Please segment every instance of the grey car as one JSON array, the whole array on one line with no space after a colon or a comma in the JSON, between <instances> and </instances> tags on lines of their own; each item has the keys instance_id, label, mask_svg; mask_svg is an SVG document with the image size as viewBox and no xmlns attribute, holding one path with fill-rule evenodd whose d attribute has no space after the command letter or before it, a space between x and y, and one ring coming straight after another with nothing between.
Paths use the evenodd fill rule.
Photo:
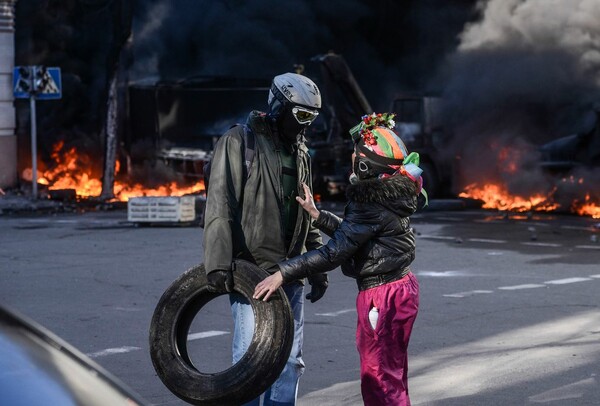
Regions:
<instances>
[{"instance_id":1,"label":"grey car","mask_svg":"<svg viewBox=\"0 0 600 406\"><path fill-rule=\"evenodd\" d=\"M35 406L39 405L68 406L75 405L96 406L131 406L148 404L116 378L79 351L40 325L24 316L0 306L0 404L15 406Z\"/></svg>"}]
</instances>

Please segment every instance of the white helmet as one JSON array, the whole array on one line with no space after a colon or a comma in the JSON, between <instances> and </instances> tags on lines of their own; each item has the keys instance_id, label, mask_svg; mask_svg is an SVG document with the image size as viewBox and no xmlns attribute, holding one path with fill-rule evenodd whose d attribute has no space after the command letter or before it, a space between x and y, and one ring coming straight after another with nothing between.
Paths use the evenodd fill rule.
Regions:
<instances>
[{"instance_id":1,"label":"white helmet","mask_svg":"<svg viewBox=\"0 0 600 406\"><path fill-rule=\"evenodd\" d=\"M291 73L285 73L274 77L271 88L269 92L268 105L272 108L274 103L278 102L283 105L291 104L292 105L300 105L308 108L317 109L321 108L321 97L319 89L313 81L307 77L299 74Z\"/></svg>"}]
</instances>

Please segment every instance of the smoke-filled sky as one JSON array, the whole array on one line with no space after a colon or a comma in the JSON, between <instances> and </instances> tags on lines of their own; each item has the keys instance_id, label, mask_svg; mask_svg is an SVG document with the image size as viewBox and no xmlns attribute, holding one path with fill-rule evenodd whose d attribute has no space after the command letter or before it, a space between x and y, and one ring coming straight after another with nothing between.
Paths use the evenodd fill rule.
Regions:
<instances>
[{"instance_id":1,"label":"smoke-filled sky","mask_svg":"<svg viewBox=\"0 0 600 406\"><path fill-rule=\"evenodd\" d=\"M63 100L68 112L59 123L79 122L78 127L88 130L81 122L101 119L106 87L106 60L116 36L114 10L119 3L130 3L132 8L132 59L129 68L130 79L180 79L196 75L232 75L267 79L300 63L306 65L306 75L318 76L318 69L309 58L333 50L345 57L373 107L379 110L386 109L394 92L405 90L430 90L443 92L449 101L459 104L453 117L468 119L471 114L485 114L500 104L526 100L531 104L558 105L575 101L581 103L595 99L597 92L600 38L600 0L403 0L297 0L291 1L269 0L252 1L230 0L133 0L118 2L111 0L22 0L17 3L17 64L42 63L62 67L65 80L65 94L87 99L71 103Z\"/></svg>"},{"instance_id":2,"label":"smoke-filled sky","mask_svg":"<svg viewBox=\"0 0 600 406\"><path fill-rule=\"evenodd\" d=\"M157 76L164 78L178 78L201 74L208 75L226 75L267 78L292 69L295 64L305 64L307 75L318 75L318 69L309 62L311 57L332 50L344 56L373 104L388 107L384 99L395 89L424 87L435 72L443 58L458 45L458 35L466 21L474 15L474 0L406 0L401 2L390 0L303 0L287 1L273 0L251 1L228 0L224 1L203 0L156 1L140 2L134 25L134 63L132 74L134 78Z\"/></svg>"},{"instance_id":3,"label":"smoke-filled sky","mask_svg":"<svg viewBox=\"0 0 600 406\"><path fill-rule=\"evenodd\" d=\"M510 174L504 179L516 194L536 190L547 192L555 187L555 183L548 180L534 163L538 160L537 147L546 141L575 132L590 131L596 117L590 107L600 99L600 0L491 0L477 3L480 18L466 24L460 35L460 44L447 60L440 77L446 99L450 102L451 112L457 129L453 153L459 149L464 153L462 170L469 173L469 182L507 174L489 162L497 162L499 150L504 147L519 152L521 166L518 174ZM588 181L598 178L597 174L585 176Z\"/></svg>"},{"instance_id":4,"label":"smoke-filled sky","mask_svg":"<svg viewBox=\"0 0 600 406\"><path fill-rule=\"evenodd\" d=\"M107 63L120 34L128 28L123 19L129 15L118 8L125 4L131 4L132 44L128 70L130 80L177 80L196 75L227 75L268 79L300 63L306 66L305 73L318 79L318 70L309 58L332 50L344 56L370 103L377 111L386 109L394 93L406 90L439 91L448 102L448 114L456 131L455 141L448 149L450 154L471 150L486 162L490 157L481 153L482 145L529 145L533 152L538 144L570 132L587 130L595 121L589 105L599 99L600 37L600 0L289 0L20 0L17 4L16 44L18 64L42 63L63 68L64 96L61 102L40 106L40 132L85 134L97 138L103 118L107 84ZM478 163L467 169L469 173L485 172ZM495 147L489 147L490 154L496 154Z\"/></svg>"},{"instance_id":5,"label":"smoke-filled sky","mask_svg":"<svg viewBox=\"0 0 600 406\"><path fill-rule=\"evenodd\" d=\"M318 68L309 62L311 57L333 50L345 57L372 105L378 109L387 108L392 93L399 88L421 89L426 87L444 59L458 44L458 35L467 21L476 17L473 0L327 0L254 0L20 0L17 4L16 40L17 64L43 64L62 67L65 99L52 105L42 105L40 113L52 114L51 123L93 132L101 124L107 87L107 62L123 23L114 20L122 4L130 4L132 8L132 58L129 72L131 80L150 79L177 80L196 75L232 75L267 79L279 73L292 70L295 64L305 64L307 75L318 75ZM66 112L59 119L54 111L59 108Z\"/></svg>"},{"instance_id":6,"label":"smoke-filled sky","mask_svg":"<svg viewBox=\"0 0 600 406\"><path fill-rule=\"evenodd\" d=\"M600 0L492 0L478 3L479 21L467 23L461 34L459 47L452 55L447 66L444 87L448 96L459 99L463 109L489 109L499 104L523 101L532 104L558 105L568 103L589 103L597 98L600 81Z\"/></svg>"}]
</instances>

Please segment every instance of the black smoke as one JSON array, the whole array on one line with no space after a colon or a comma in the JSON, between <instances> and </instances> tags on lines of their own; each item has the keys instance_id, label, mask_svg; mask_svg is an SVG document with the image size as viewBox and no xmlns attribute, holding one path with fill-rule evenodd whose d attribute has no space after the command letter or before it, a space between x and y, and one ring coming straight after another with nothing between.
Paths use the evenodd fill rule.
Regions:
<instances>
[{"instance_id":1,"label":"black smoke","mask_svg":"<svg viewBox=\"0 0 600 406\"><path fill-rule=\"evenodd\" d=\"M473 0L447 0L442 2L431 0L311 0L293 1L265 0L259 1L219 0L20 0L16 7L16 61L18 65L41 64L61 67L63 76L63 100L38 103L39 146L42 157L48 157L53 144L60 139L101 155L109 80L115 63L125 70L131 82L177 80L199 75L213 75L268 79L277 74L292 70L295 64L305 64L305 73L318 81L319 68L310 61L311 57L332 50L344 56L372 106L379 111L387 109L392 96L400 90L421 90L431 87L431 80L456 48L465 24L477 17ZM20 100L17 104L20 159L21 168L28 166L28 104ZM123 59L121 52L131 28L131 57Z\"/></svg>"},{"instance_id":2,"label":"black smoke","mask_svg":"<svg viewBox=\"0 0 600 406\"><path fill-rule=\"evenodd\" d=\"M491 0L478 2L478 19L465 25L456 51L449 56L437 79L444 91L448 117L455 131L454 140L448 151L448 156L461 155L462 186L474 183L483 184L492 180L504 182L511 193L526 197L534 193L550 194L562 202L580 200L592 190L598 203L598 167L593 167L590 155L600 156L600 150L588 153L583 150L589 147L598 149L598 140L587 141L572 158L579 159L580 167L572 172L549 174L540 164L541 157L539 147L551 140L571 134L586 134L588 139L600 137L600 132L593 130L598 120L593 108L600 99L600 27L597 23L600 18L600 3L592 1L549 2L542 0ZM499 157L501 151L512 150L512 157L519 163L516 171L509 170Z\"/></svg>"},{"instance_id":3,"label":"black smoke","mask_svg":"<svg viewBox=\"0 0 600 406\"><path fill-rule=\"evenodd\" d=\"M60 67L62 76L62 98L57 101L37 101L38 148L41 159L47 161L55 143L62 140L84 152L98 156L103 142L101 135L105 120L108 88L108 82L117 63L124 39L130 30L131 0L116 1L110 0L26 0L16 2L15 45L15 65L40 65ZM29 104L28 100L16 100L20 170L30 165L29 146L29 131L30 127Z\"/></svg>"},{"instance_id":4,"label":"black smoke","mask_svg":"<svg viewBox=\"0 0 600 406\"><path fill-rule=\"evenodd\" d=\"M311 65L310 57L332 50L345 57L372 105L380 109L388 109L390 96L397 90L409 88L423 90L438 69L445 56L453 51L458 44L458 35L467 21L476 15L473 9L474 0L451 0L442 2L430 0L408 0L402 1L380 0L338 0L326 1L310 0L287 2L272 0L247 2L241 1L184 0L172 1L139 2L134 25L135 61L131 74L138 79L146 77L179 78L202 74L265 78L293 69L296 64L305 64L307 75L318 76L318 68Z\"/></svg>"},{"instance_id":5,"label":"black smoke","mask_svg":"<svg viewBox=\"0 0 600 406\"><path fill-rule=\"evenodd\" d=\"M267 78L292 69L295 64L305 64L308 74L318 75L318 70L311 66L310 57L332 50L344 56L373 105L387 108L386 93L401 87L422 88L437 70L441 60L459 44L457 37L466 21L473 17L473 0L451 0L447 1L419 0L392 1L342 0L327 1L309 0L287 2L268 0L250 2L235 0L127 0L24 0L16 3L16 61L17 65L38 64L62 67L64 97L62 101L43 105L40 119L53 121L42 126L43 131L58 131L50 127L98 134L103 121L109 72L127 29L127 8L131 8L132 40L132 61L128 69L131 80L150 78L157 80L177 80L196 75L216 75Z\"/></svg>"}]
</instances>

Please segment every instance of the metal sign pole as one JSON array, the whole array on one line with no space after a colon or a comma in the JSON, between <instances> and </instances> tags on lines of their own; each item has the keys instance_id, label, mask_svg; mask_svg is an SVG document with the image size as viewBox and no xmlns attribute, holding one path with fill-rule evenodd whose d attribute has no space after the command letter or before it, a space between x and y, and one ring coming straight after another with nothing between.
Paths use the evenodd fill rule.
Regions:
<instances>
[{"instance_id":1,"label":"metal sign pole","mask_svg":"<svg viewBox=\"0 0 600 406\"><path fill-rule=\"evenodd\" d=\"M62 96L62 89L60 68L56 67L32 66L16 66L13 70L13 93L15 98L23 99L30 98L31 145L32 163L32 198L37 200L38 196L37 167L37 132L36 109L36 99L45 100L60 99Z\"/></svg>"},{"instance_id":2,"label":"metal sign pole","mask_svg":"<svg viewBox=\"0 0 600 406\"><path fill-rule=\"evenodd\" d=\"M30 99L30 110L31 132L31 142L32 164L32 198L35 200L38 196L37 171L37 136L36 113L36 98L34 94L31 94Z\"/></svg>"}]
</instances>

